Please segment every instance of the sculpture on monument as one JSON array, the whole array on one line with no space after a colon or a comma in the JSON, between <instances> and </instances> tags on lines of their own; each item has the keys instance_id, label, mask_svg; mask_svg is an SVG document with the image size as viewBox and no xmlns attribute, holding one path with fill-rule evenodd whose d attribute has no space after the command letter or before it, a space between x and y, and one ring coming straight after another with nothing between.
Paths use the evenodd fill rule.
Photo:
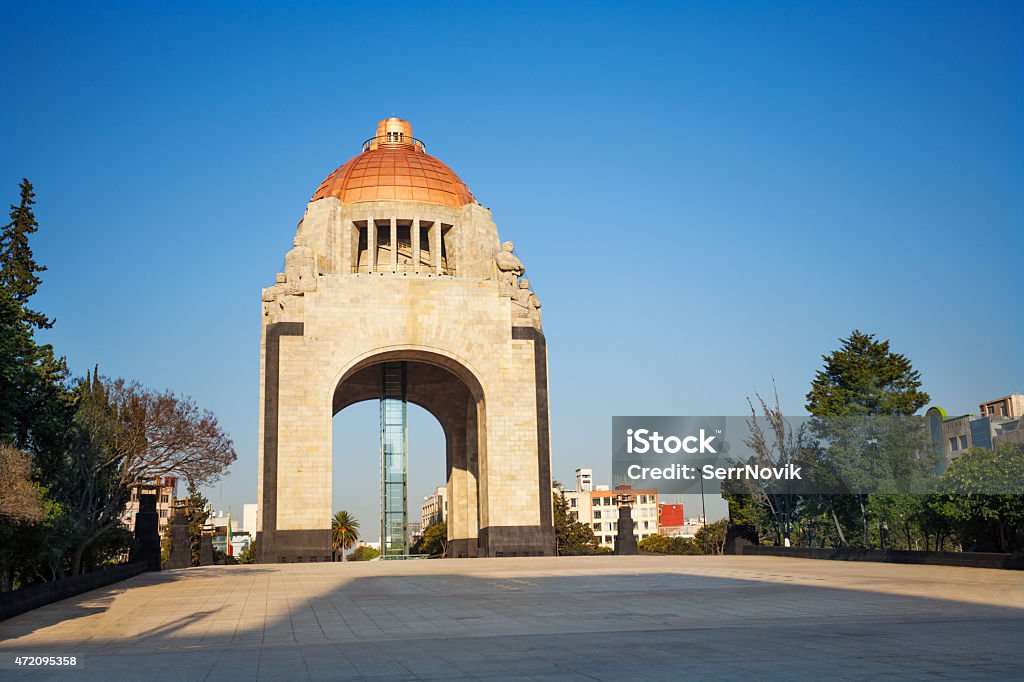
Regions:
<instances>
[{"instance_id":1,"label":"sculpture on monument","mask_svg":"<svg viewBox=\"0 0 1024 682\"><path fill-rule=\"evenodd\" d=\"M278 312L283 308L285 297L288 293L287 281L287 277L285 273L277 273L275 280L275 285L264 289L262 295L264 317L268 317Z\"/></svg>"},{"instance_id":2,"label":"sculpture on monument","mask_svg":"<svg viewBox=\"0 0 1024 682\"><path fill-rule=\"evenodd\" d=\"M525 275L525 268L519 258L514 255L514 245L512 241L505 241L495 259L497 267L499 271L499 280L501 284L501 290L504 295L514 296L517 288L517 278Z\"/></svg>"},{"instance_id":3,"label":"sculpture on monument","mask_svg":"<svg viewBox=\"0 0 1024 682\"><path fill-rule=\"evenodd\" d=\"M285 273L289 293L295 295L302 295L307 292L315 291L317 285L314 253L310 247L306 246L303 236L297 233L293 241L293 247L285 257Z\"/></svg>"},{"instance_id":4,"label":"sculpture on monument","mask_svg":"<svg viewBox=\"0 0 1024 682\"><path fill-rule=\"evenodd\" d=\"M525 278L519 278L518 287L513 298L513 315L518 318L527 318L538 327L540 326L540 312L541 304L538 297L530 288L529 280Z\"/></svg>"}]
</instances>

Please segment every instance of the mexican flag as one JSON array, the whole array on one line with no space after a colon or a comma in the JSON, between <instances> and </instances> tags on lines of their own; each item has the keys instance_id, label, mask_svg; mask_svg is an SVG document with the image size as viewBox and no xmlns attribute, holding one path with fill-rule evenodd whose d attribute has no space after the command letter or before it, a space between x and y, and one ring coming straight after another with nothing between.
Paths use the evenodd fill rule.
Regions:
<instances>
[{"instance_id":1,"label":"mexican flag","mask_svg":"<svg viewBox=\"0 0 1024 682\"><path fill-rule=\"evenodd\" d=\"M228 519L226 532L227 548L227 556L233 556L233 550L231 542L232 536L231 519L229 514Z\"/></svg>"}]
</instances>

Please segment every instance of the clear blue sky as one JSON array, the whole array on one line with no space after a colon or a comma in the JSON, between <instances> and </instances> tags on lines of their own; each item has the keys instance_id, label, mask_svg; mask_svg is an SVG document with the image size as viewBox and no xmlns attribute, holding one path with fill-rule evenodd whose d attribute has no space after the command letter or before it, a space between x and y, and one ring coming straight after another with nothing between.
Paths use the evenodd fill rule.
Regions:
<instances>
[{"instance_id":1,"label":"clear blue sky","mask_svg":"<svg viewBox=\"0 0 1024 682\"><path fill-rule=\"evenodd\" d=\"M1024 6L1019 3L886 3L472 3L407 5L258 3L4 3L0 13L0 200L11 203L22 175L37 185L41 231L34 245L39 260L50 268L36 305L58 320L49 338L79 374L98 362L102 371L189 394L218 414L238 445L239 460L212 499L224 508L255 500L261 287L271 285L308 200L323 178L352 155L382 116L401 115L492 211L503 239L513 239L543 304L549 343L554 476L568 482L576 466L593 466L598 480L609 479L611 414L743 414L748 396L777 387L784 410L797 414L820 357L854 328L878 333L913 360L935 402L954 412L969 412L982 399L1024 390L1022 287L1024 200ZM376 411L364 405L335 418L350 438L336 439L335 505L352 508L376 537ZM413 422L411 503L444 477L438 425L418 415Z\"/></svg>"}]
</instances>

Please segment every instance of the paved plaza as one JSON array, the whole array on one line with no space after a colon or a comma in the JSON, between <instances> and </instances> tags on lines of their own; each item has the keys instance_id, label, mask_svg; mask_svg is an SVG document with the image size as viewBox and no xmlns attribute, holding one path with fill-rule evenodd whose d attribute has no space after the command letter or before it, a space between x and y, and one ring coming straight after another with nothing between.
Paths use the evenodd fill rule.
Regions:
<instances>
[{"instance_id":1,"label":"paved plaza","mask_svg":"<svg viewBox=\"0 0 1024 682\"><path fill-rule=\"evenodd\" d=\"M144 575L0 622L0 657L7 662L12 653L80 656L84 667L61 672L0 670L2 679L177 680L479 679L616 680L748 679L1020 679L1024 674L1024 573L983 569L806 560L771 557L605 557L539 558L204 567Z\"/></svg>"}]
</instances>

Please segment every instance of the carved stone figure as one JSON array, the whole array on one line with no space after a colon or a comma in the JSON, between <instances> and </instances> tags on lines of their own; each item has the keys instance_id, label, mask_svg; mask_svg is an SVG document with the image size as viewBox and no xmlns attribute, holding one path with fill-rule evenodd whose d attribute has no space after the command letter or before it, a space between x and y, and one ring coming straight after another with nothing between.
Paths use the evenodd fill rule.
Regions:
<instances>
[{"instance_id":1,"label":"carved stone figure","mask_svg":"<svg viewBox=\"0 0 1024 682\"><path fill-rule=\"evenodd\" d=\"M293 249L289 251L285 258L285 273L287 277L289 294L301 295L316 290L316 280L315 257L311 248L305 245L305 241L301 235L296 235Z\"/></svg>"},{"instance_id":2,"label":"carved stone figure","mask_svg":"<svg viewBox=\"0 0 1024 682\"><path fill-rule=\"evenodd\" d=\"M524 278L519 278L518 283L519 287L513 297L513 317L530 319L536 327L540 325L540 313L541 303L535 293L530 290L530 284L528 279Z\"/></svg>"},{"instance_id":3,"label":"carved stone figure","mask_svg":"<svg viewBox=\"0 0 1024 682\"><path fill-rule=\"evenodd\" d=\"M514 254L514 246L512 241L507 241L502 244L502 248L495 258L496 264L499 271L499 278L502 295L511 296L515 295L517 287L517 279L525 274L525 268L522 263Z\"/></svg>"},{"instance_id":4,"label":"carved stone figure","mask_svg":"<svg viewBox=\"0 0 1024 682\"><path fill-rule=\"evenodd\" d=\"M288 292L287 278L285 273L277 273L275 280L275 285L268 288L264 288L262 292L263 310L264 317L269 316L283 308L284 299Z\"/></svg>"}]
</instances>

